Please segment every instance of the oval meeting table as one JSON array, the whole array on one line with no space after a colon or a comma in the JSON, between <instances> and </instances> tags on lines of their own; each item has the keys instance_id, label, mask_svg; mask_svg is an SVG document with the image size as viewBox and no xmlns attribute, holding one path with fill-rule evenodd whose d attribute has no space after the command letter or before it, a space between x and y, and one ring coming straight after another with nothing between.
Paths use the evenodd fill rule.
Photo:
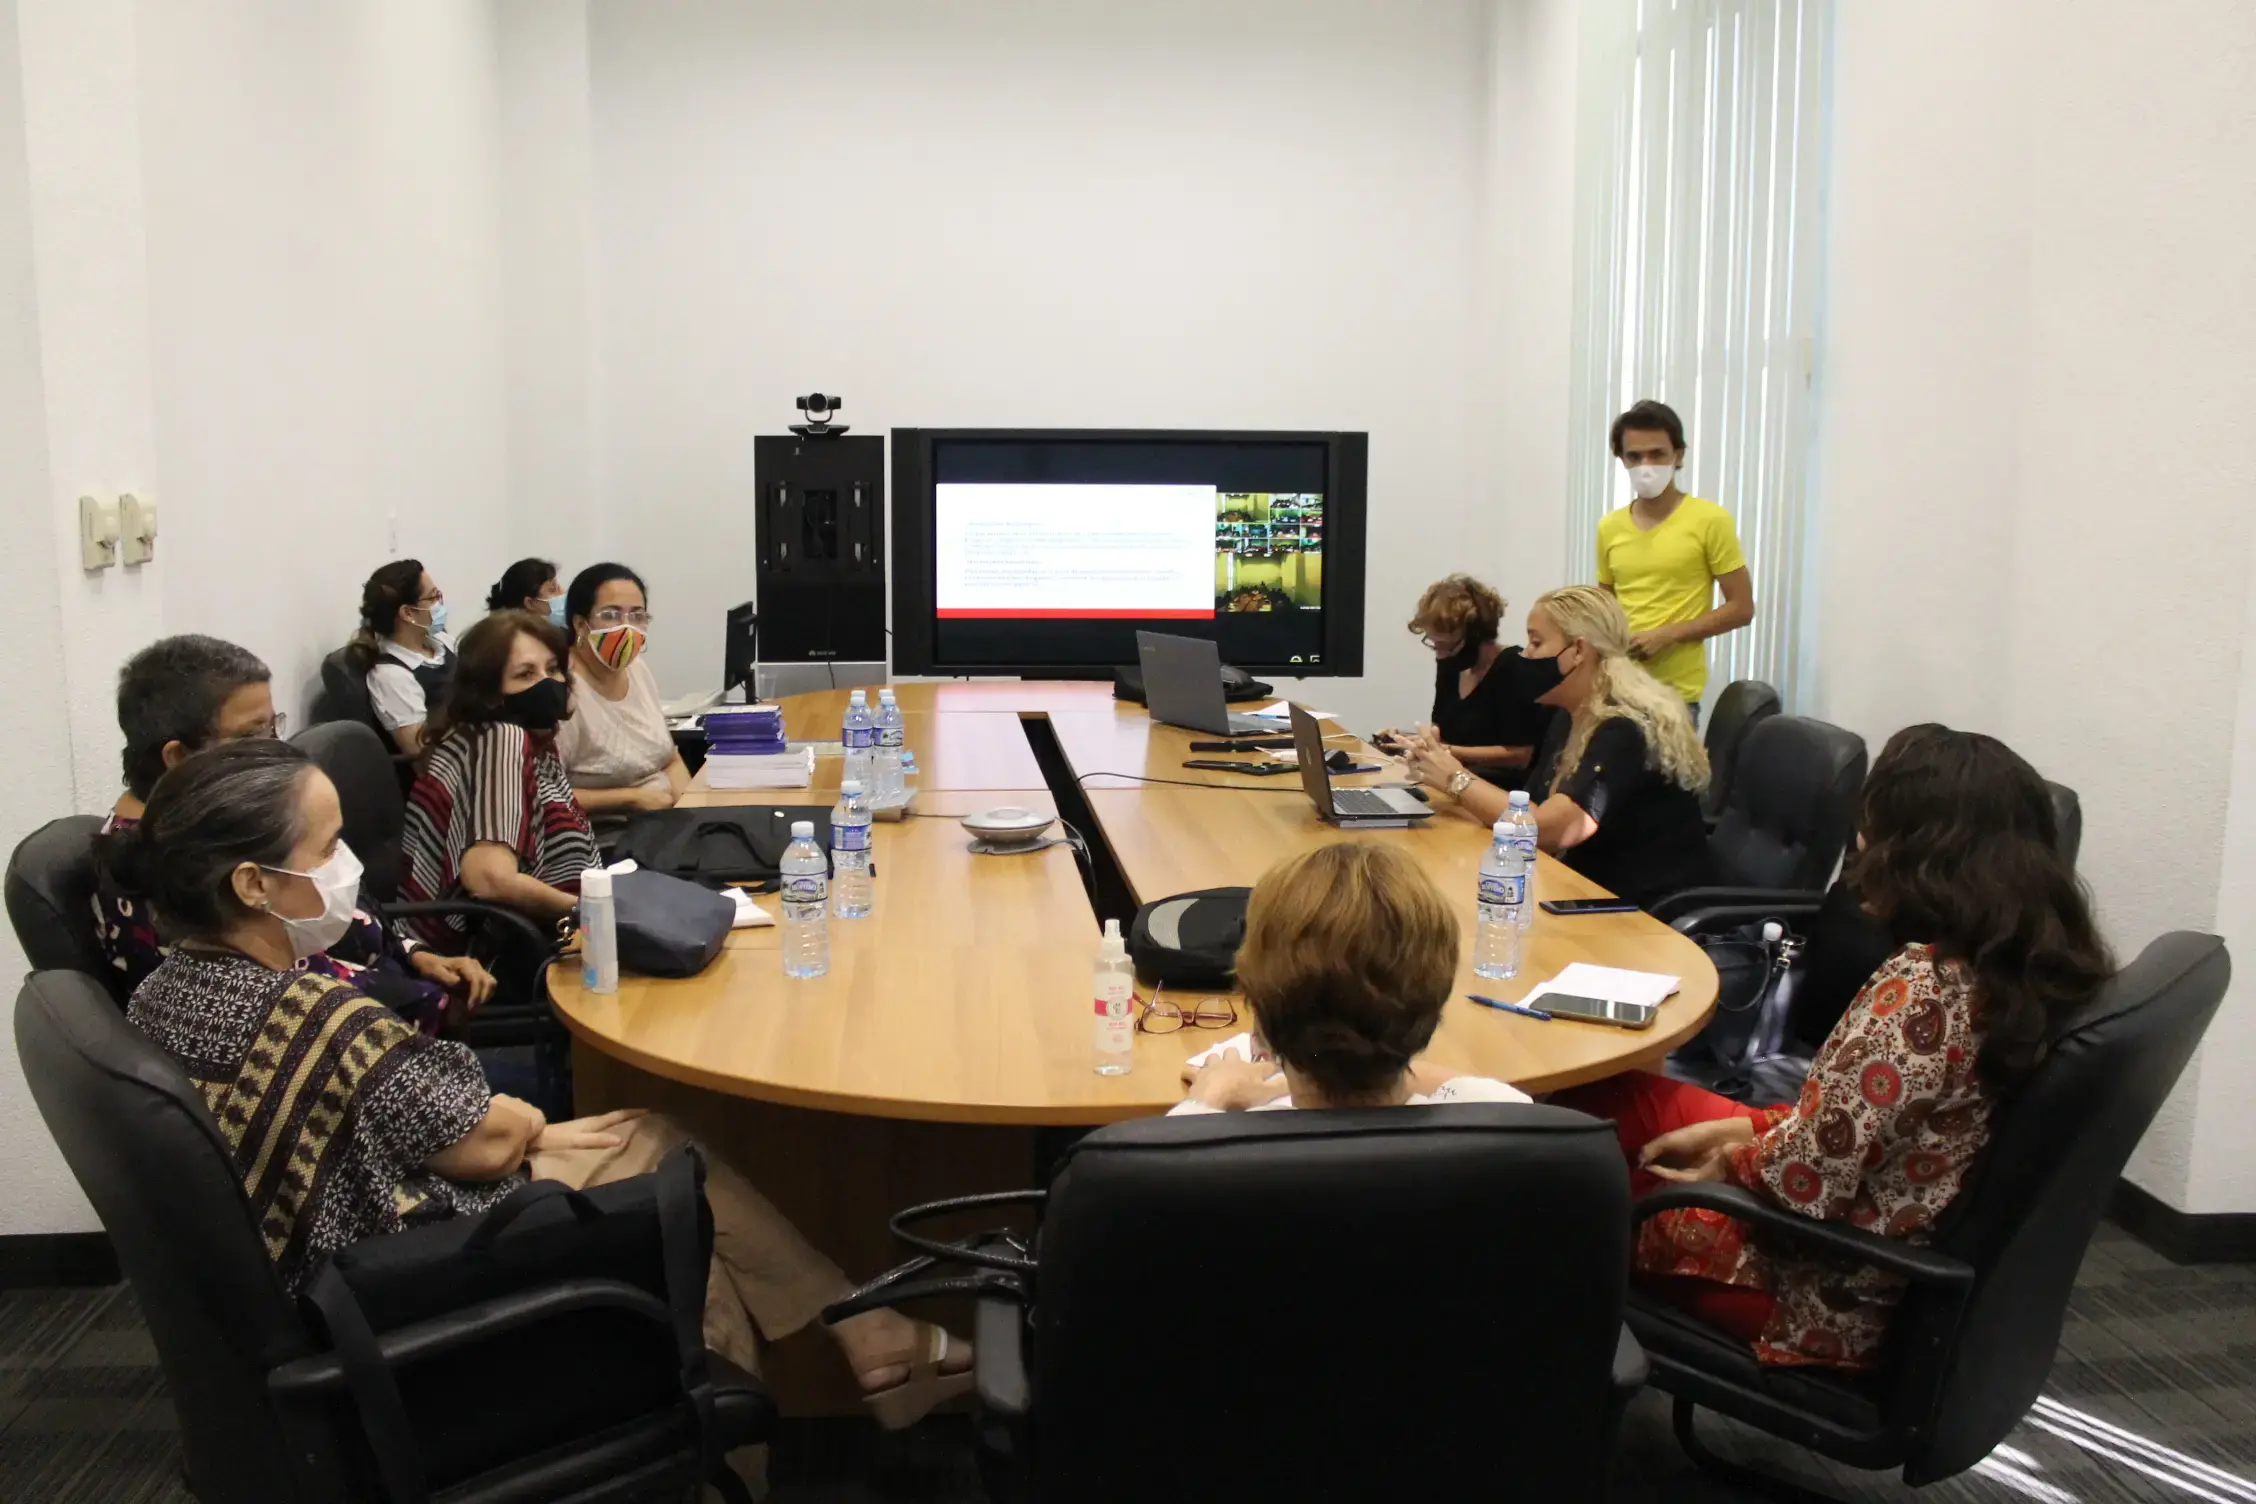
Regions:
<instances>
[{"instance_id":1,"label":"oval meeting table","mask_svg":"<svg viewBox=\"0 0 2256 1504\"><path fill-rule=\"evenodd\" d=\"M1340 832L1319 821L1297 778L1182 769L1193 733L1160 724L1098 683L978 681L898 686L908 745L921 765L909 819L876 824L874 915L830 922L831 968L818 980L785 977L776 927L737 930L704 973L677 981L626 976L615 996L587 994L574 967L553 969L551 994L572 1036L576 1106L583 1114L631 1104L671 1112L740 1169L855 1280L869 1277L904 1256L885 1231L890 1213L921 1200L1035 1185L1042 1130L1077 1129L1164 1112L1181 1100L1186 1057L1252 1023L1239 1000L1236 1028L1136 1035L1133 1070L1111 1078L1092 1071L1091 976L1103 911L1126 920L1136 904L1194 889L1251 884L1276 860L1316 844L1341 839L1392 843L1414 854L1458 913L1468 951L1428 1059L1541 1093L1655 1063L1705 1024L1715 1001L1717 974L1696 944L1642 913L1561 919L1538 912L1517 979L1482 982L1470 970L1474 888L1487 830L1444 798L1421 828ZM1648 1031L1511 1015L1463 1000L1469 990L1514 999L1574 961L1674 974L1683 984ZM840 1414L856 1408L851 1380L831 1343L800 1340L766 1354L767 1376L789 1414ZM957 819L1004 803L1064 815L1087 840L1089 867L1065 843L1018 855L976 855ZM684 804L832 805L842 765L829 756L804 790L709 790L701 773ZM784 701L788 736L835 740L846 701L842 689ZM1537 898L1597 897L1605 891L1546 856L1536 875ZM1336 744L1382 759L1330 722ZM1370 773L1337 779L1343 788L1381 780Z\"/></svg>"}]
</instances>

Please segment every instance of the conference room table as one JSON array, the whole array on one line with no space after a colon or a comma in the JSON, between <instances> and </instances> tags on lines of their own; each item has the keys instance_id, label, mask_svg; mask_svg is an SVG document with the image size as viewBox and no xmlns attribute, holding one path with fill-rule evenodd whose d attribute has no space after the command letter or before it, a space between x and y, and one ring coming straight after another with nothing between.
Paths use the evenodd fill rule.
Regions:
<instances>
[{"instance_id":1,"label":"conference room table","mask_svg":"<svg viewBox=\"0 0 2256 1504\"><path fill-rule=\"evenodd\" d=\"M736 930L704 973L678 981L626 976L613 996L586 993L574 968L555 968L550 991L572 1037L577 1110L643 1105L675 1115L737 1167L858 1281L905 1256L885 1231L890 1213L921 1200L1030 1186L1061 1133L1164 1112L1181 1100L1186 1059L1252 1023L1240 999L1234 1028L1136 1034L1133 1070L1110 1078L1093 1071L1092 980L1103 903L1120 908L1195 889L1250 884L1280 858L1335 839L1397 844L1432 876L1464 926L1465 955L1428 1060L1542 1093L1655 1063L1702 1027L1713 1009L1717 976L1698 945L1642 913L1562 918L1538 913L1516 979L1475 979L1471 969L1475 885L1487 827L1439 795L1434 818L1410 829L1340 830L1319 821L1295 774L1260 777L1181 767L1199 733L1154 723L1141 706L1116 701L1106 682L970 681L896 686L919 772L908 818L874 825L874 914L830 923L831 969L816 980L783 975L777 926ZM1672 974L1682 982L1648 1031L1518 1016L1465 1001L1467 991L1513 999L1575 961ZM791 1413L845 1413L857 1404L850 1377L827 1343L792 1342L768 1354L768 1378ZM1071 819L1090 850L1088 874L1068 843L1024 854L976 855L959 818L1007 803ZM683 803L831 806L843 760L830 755L802 790L715 791L702 770ZM784 700L786 734L794 740L836 740L848 693L838 689ZM1605 891L1546 855L1534 879L1538 900L1601 896ZM1386 761L1334 722L1329 745ZM1343 788L1401 778L1398 763L1378 773L1334 777Z\"/></svg>"}]
</instances>

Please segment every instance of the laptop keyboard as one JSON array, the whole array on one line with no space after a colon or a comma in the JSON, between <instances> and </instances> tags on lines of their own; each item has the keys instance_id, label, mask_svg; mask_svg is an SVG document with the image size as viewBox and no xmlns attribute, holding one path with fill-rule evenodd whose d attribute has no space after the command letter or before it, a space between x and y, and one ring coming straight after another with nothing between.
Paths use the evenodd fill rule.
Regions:
<instances>
[{"instance_id":1,"label":"laptop keyboard","mask_svg":"<svg viewBox=\"0 0 2256 1504\"><path fill-rule=\"evenodd\" d=\"M1342 816L1371 816L1400 817L1402 812L1380 794L1365 790L1346 790L1334 789L1333 796L1335 814Z\"/></svg>"}]
</instances>

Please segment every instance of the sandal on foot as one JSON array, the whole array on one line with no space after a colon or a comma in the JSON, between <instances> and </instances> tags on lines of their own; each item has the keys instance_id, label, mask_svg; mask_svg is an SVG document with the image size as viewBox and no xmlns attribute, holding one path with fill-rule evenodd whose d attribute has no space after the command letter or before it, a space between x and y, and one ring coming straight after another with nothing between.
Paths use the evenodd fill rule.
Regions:
<instances>
[{"instance_id":1,"label":"sandal on foot","mask_svg":"<svg viewBox=\"0 0 2256 1504\"><path fill-rule=\"evenodd\" d=\"M899 1431L918 1422L937 1406L971 1390L974 1375L970 1369L943 1373L942 1366L950 1353L950 1335L941 1327L923 1324L922 1355L911 1363L909 1375L901 1382L863 1396L864 1401L884 1431Z\"/></svg>"}]
</instances>

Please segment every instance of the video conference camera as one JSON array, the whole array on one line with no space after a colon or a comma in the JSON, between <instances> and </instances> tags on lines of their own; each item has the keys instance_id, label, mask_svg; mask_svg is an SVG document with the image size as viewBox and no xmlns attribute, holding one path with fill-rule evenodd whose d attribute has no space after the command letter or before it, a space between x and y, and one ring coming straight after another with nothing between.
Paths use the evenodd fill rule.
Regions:
<instances>
[{"instance_id":1,"label":"video conference camera","mask_svg":"<svg viewBox=\"0 0 2256 1504\"><path fill-rule=\"evenodd\" d=\"M808 419L807 423L790 425L791 432L807 439L830 438L849 432L847 425L829 423L829 419L843 404L844 399L815 392L795 399L797 408Z\"/></svg>"}]
</instances>

